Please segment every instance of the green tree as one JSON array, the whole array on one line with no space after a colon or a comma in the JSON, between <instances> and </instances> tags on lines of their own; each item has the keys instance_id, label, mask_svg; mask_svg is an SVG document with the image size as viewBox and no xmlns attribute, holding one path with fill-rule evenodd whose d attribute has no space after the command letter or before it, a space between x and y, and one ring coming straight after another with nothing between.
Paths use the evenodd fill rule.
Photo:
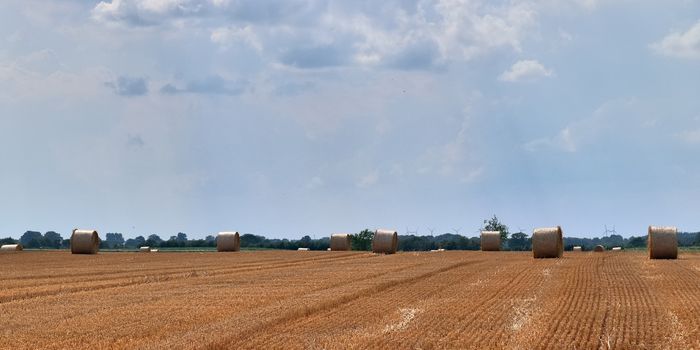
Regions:
<instances>
[{"instance_id":1,"label":"green tree","mask_svg":"<svg viewBox=\"0 0 700 350\"><path fill-rule=\"evenodd\" d=\"M247 233L240 236L241 247L261 247L263 243L265 243L266 239L265 237L252 234L248 233Z\"/></svg>"},{"instance_id":2,"label":"green tree","mask_svg":"<svg viewBox=\"0 0 700 350\"><path fill-rule=\"evenodd\" d=\"M632 237L628 240L627 247L633 247L631 248L638 247L645 247L646 245L646 236L642 237Z\"/></svg>"},{"instance_id":3,"label":"green tree","mask_svg":"<svg viewBox=\"0 0 700 350\"><path fill-rule=\"evenodd\" d=\"M145 242L146 245L150 247L160 247L163 241L157 234L153 234L149 235Z\"/></svg>"},{"instance_id":4,"label":"green tree","mask_svg":"<svg viewBox=\"0 0 700 350\"><path fill-rule=\"evenodd\" d=\"M521 232L517 232L512 234L508 242L510 249L518 251L526 251L531 249L530 245L531 245L530 241L526 233Z\"/></svg>"},{"instance_id":5,"label":"green tree","mask_svg":"<svg viewBox=\"0 0 700 350\"><path fill-rule=\"evenodd\" d=\"M133 239L129 239L126 241L124 246L127 248L138 248L146 245L145 242L145 238L142 236L137 236L137 237Z\"/></svg>"},{"instance_id":6,"label":"green tree","mask_svg":"<svg viewBox=\"0 0 700 350\"><path fill-rule=\"evenodd\" d=\"M20 237L20 241L23 246L29 248L40 248L43 244L43 237L41 233L36 231L27 231Z\"/></svg>"},{"instance_id":7,"label":"green tree","mask_svg":"<svg viewBox=\"0 0 700 350\"><path fill-rule=\"evenodd\" d=\"M62 243L63 239L60 234L57 233L53 231L49 231L44 234L43 241L43 243L44 247L57 249L60 248Z\"/></svg>"},{"instance_id":8,"label":"green tree","mask_svg":"<svg viewBox=\"0 0 700 350\"><path fill-rule=\"evenodd\" d=\"M123 248L124 246L125 241L122 234L120 233L106 233L106 245L110 248Z\"/></svg>"},{"instance_id":9,"label":"green tree","mask_svg":"<svg viewBox=\"0 0 700 350\"><path fill-rule=\"evenodd\" d=\"M351 236L352 242L352 249L359 251L367 251L371 250L372 240L374 236L374 232L369 230L370 229L365 229L358 233Z\"/></svg>"},{"instance_id":10,"label":"green tree","mask_svg":"<svg viewBox=\"0 0 700 350\"><path fill-rule=\"evenodd\" d=\"M307 235L304 235L299 241L299 247L306 248L311 248L310 246L312 241L311 237Z\"/></svg>"},{"instance_id":11,"label":"green tree","mask_svg":"<svg viewBox=\"0 0 700 350\"><path fill-rule=\"evenodd\" d=\"M0 239L0 245L9 244L15 244L18 242L16 241L10 237L8 237L6 238Z\"/></svg>"},{"instance_id":12,"label":"green tree","mask_svg":"<svg viewBox=\"0 0 700 350\"><path fill-rule=\"evenodd\" d=\"M492 219L484 220L484 225L482 229L484 231L500 231L501 239L501 244L502 246L507 242L509 234L508 228L505 224L501 223L495 214Z\"/></svg>"},{"instance_id":13,"label":"green tree","mask_svg":"<svg viewBox=\"0 0 700 350\"><path fill-rule=\"evenodd\" d=\"M700 232L696 233L696 236L694 241L694 245L696 246L700 246Z\"/></svg>"}]
</instances>

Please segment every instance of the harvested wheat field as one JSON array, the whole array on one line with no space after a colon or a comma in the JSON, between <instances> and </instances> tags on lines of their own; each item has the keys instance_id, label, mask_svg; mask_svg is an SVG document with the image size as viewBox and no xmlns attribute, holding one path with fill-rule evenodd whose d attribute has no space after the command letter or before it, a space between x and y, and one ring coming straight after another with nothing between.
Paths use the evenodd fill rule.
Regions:
<instances>
[{"instance_id":1,"label":"harvested wheat field","mask_svg":"<svg viewBox=\"0 0 700 350\"><path fill-rule=\"evenodd\" d=\"M298 349L358 349L533 348L586 349L606 348L675 349L700 348L700 254L682 252L677 260L650 260L646 253L570 253L559 259L533 259L531 253L491 252L400 253L387 256L361 252L326 252L266 251L230 253L101 253L97 255L72 255L68 252L30 252L0 255L0 349L93 349L97 348L182 349L197 348L210 349L275 348Z\"/></svg>"}]
</instances>

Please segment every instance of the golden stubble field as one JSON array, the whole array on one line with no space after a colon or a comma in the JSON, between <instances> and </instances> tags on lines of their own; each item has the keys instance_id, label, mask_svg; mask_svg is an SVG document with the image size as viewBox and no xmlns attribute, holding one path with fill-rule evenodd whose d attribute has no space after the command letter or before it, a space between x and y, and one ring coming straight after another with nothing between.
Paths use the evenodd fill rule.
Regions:
<instances>
[{"instance_id":1,"label":"golden stubble field","mask_svg":"<svg viewBox=\"0 0 700 350\"><path fill-rule=\"evenodd\" d=\"M101 253L97 255L72 255L66 252L29 252L0 254L0 349L93 349L97 348L152 349L267 349L271 348L300 349L458 349L471 348L540 349L608 349L677 349L700 348L700 254L682 252L678 260L649 260L644 252L566 253L563 259L532 259L531 253L479 252L402 253L385 256L362 252L323 252L267 251L230 253Z\"/></svg>"}]
</instances>

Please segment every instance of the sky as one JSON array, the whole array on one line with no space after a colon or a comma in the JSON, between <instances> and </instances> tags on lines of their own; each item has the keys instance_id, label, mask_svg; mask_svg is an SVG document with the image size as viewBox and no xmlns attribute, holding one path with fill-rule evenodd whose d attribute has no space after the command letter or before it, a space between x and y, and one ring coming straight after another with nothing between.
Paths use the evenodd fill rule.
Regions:
<instances>
[{"instance_id":1,"label":"sky","mask_svg":"<svg viewBox=\"0 0 700 350\"><path fill-rule=\"evenodd\" d=\"M27 230L68 232L75 227L122 233L128 237L155 233L165 237L184 231L192 238L233 230L275 238L324 237L333 233L385 228L422 235L450 232L476 237L484 219L496 215L514 231L561 225L565 236L591 237L604 235L605 224L624 236L645 234L647 225L675 225L682 231L700 231L700 16L700 2L685 0L652 1L598 0L554 1L437 0L433 1L237 0L5 0L0 3L0 235L17 237Z\"/></svg>"}]
</instances>

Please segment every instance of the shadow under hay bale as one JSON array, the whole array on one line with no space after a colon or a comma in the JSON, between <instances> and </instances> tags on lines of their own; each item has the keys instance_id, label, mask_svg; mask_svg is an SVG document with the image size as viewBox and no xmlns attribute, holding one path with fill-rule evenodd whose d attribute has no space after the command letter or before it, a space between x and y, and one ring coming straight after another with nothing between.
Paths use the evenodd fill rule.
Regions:
<instances>
[{"instance_id":1,"label":"shadow under hay bale","mask_svg":"<svg viewBox=\"0 0 700 350\"><path fill-rule=\"evenodd\" d=\"M12 252L21 251L23 250L23 246L20 244L7 244L9 245L4 245L0 246L0 251L5 252Z\"/></svg>"},{"instance_id":2,"label":"shadow under hay bale","mask_svg":"<svg viewBox=\"0 0 700 350\"><path fill-rule=\"evenodd\" d=\"M398 235L396 231L392 230L386 230L380 229L375 231L374 237L372 241L372 251L375 253L389 254L393 254L397 252L398 246Z\"/></svg>"},{"instance_id":3,"label":"shadow under hay bale","mask_svg":"<svg viewBox=\"0 0 700 350\"><path fill-rule=\"evenodd\" d=\"M72 233L70 241L71 251L72 254L96 254L99 250L99 246L101 241L98 234L96 230L82 230L74 229Z\"/></svg>"},{"instance_id":4,"label":"shadow under hay bale","mask_svg":"<svg viewBox=\"0 0 700 350\"><path fill-rule=\"evenodd\" d=\"M330 241L330 251L351 251L351 236L348 234L332 234Z\"/></svg>"},{"instance_id":5,"label":"shadow under hay bale","mask_svg":"<svg viewBox=\"0 0 700 350\"><path fill-rule=\"evenodd\" d=\"M216 239L217 252L235 252L240 251L240 236L238 232L219 232Z\"/></svg>"},{"instance_id":6,"label":"shadow under hay bale","mask_svg":"<svg viewBox=\"0 0 700 350\"><path fill-rule=\"evenodd\" d=\"M649 226L648 231L648 240L647 245L650 259L677 259L678 252L677 229L676 227L661 227Z\"/></svg>"},{"instance_id":7,"label":"shadow under hay bale","mask_svg":"<svg viewBox=\"0 0 700 350\"><path fill-rule=\"evenodd\" d=\"M532 249L534 258L561 258L563 255L563 234L560 226L544 228L538 228L533 231L532 240Z\"/></svg>"},{"instance_id":8,"label":"shadow under hay bale","mask_svg":"<svg viewBox=\"0 0 700 350\"><path fill-rule=\"evenodd\" d=\"M481 235L480 244L482 251L500 251L501 245L501 235L500 231L481 231Z\"/></svg>"}]
</instances>

